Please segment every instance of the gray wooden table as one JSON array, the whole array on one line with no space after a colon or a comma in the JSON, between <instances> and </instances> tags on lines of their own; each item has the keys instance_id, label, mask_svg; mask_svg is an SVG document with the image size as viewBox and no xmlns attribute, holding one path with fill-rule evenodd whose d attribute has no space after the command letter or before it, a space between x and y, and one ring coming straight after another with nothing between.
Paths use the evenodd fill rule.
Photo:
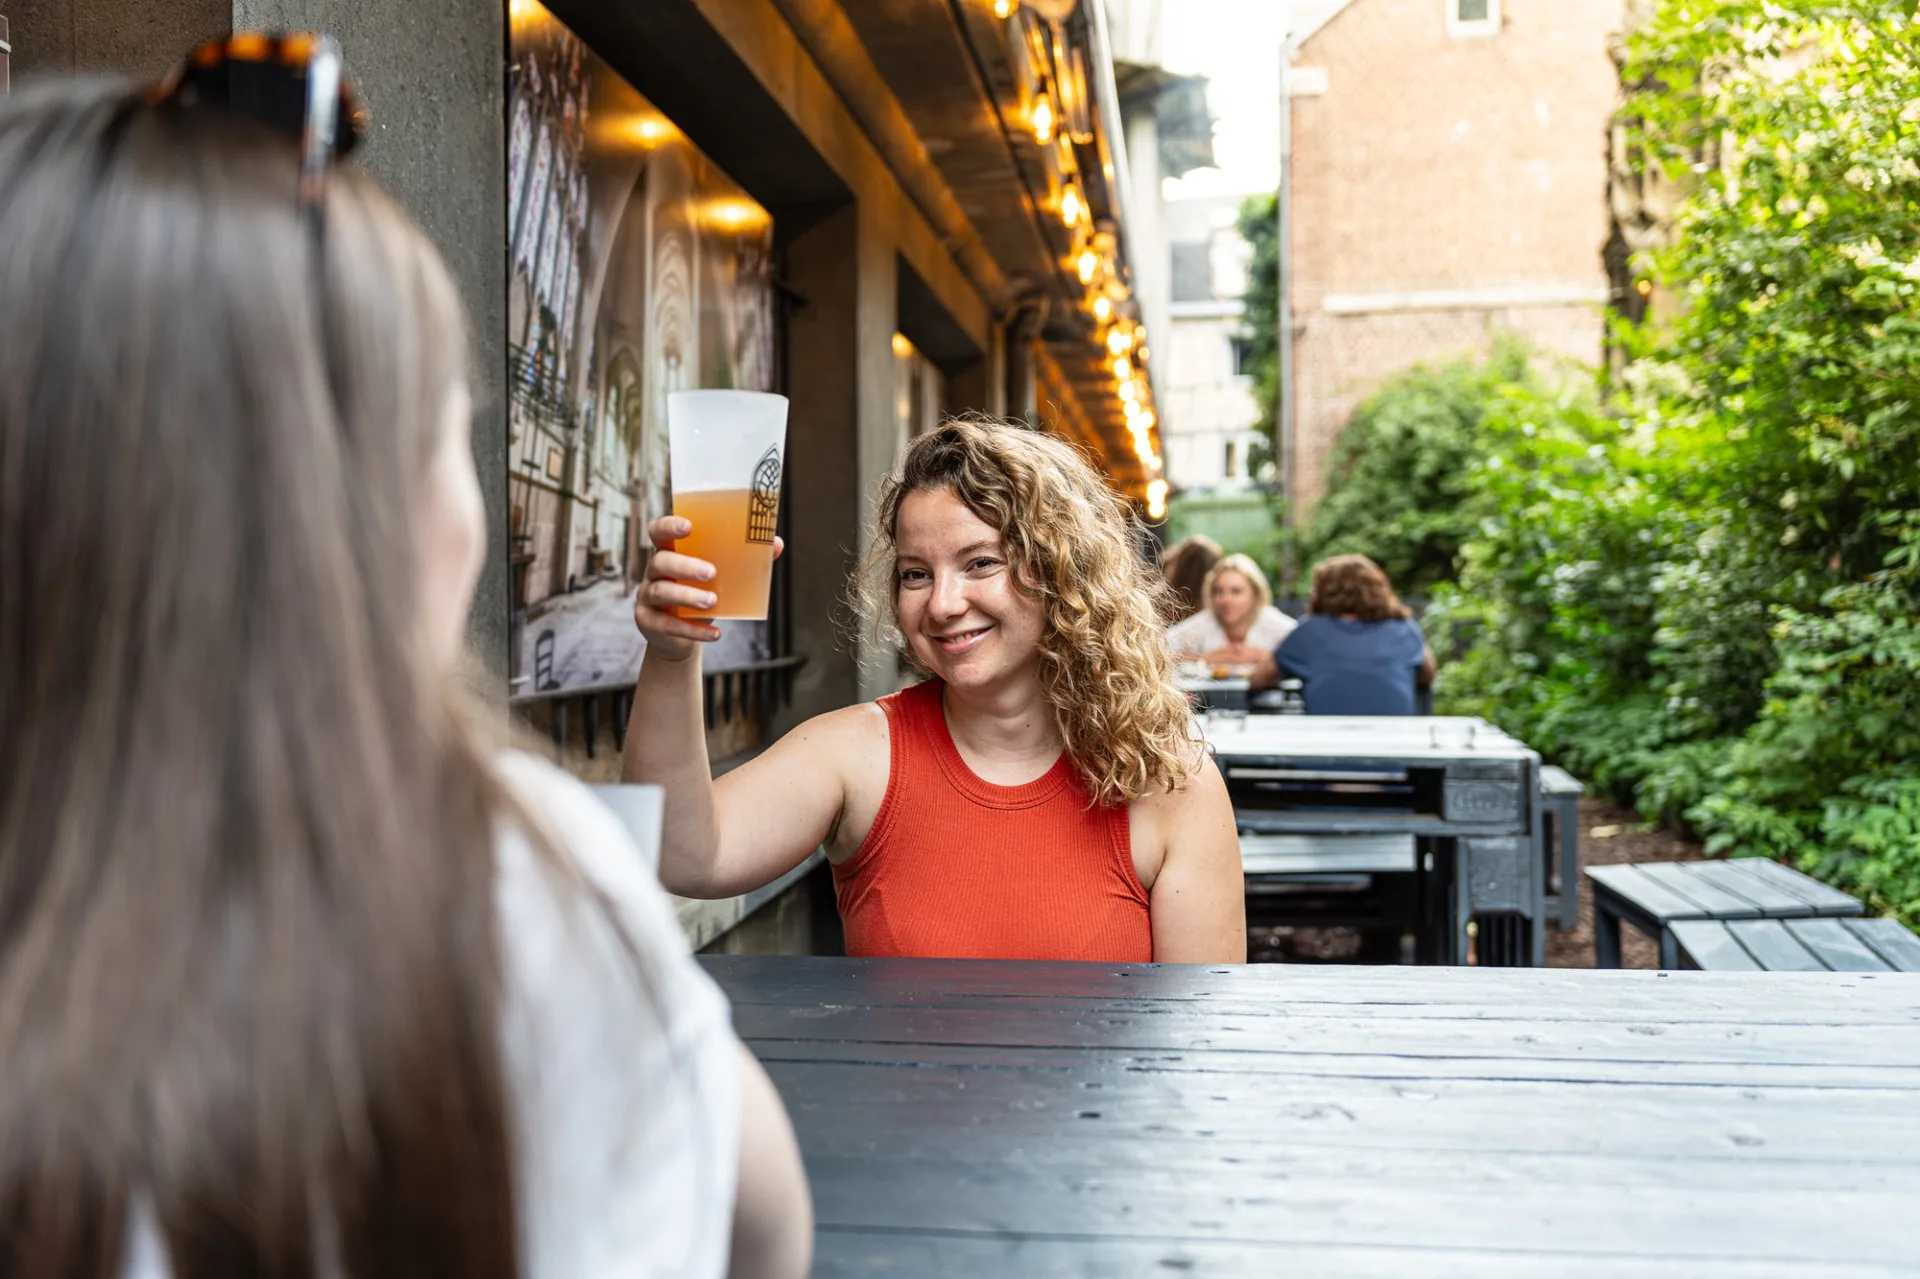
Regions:
<instances>
[{"instance_id":1,"label":"gray wooden table","mask_svg":"<svg viewBox=\"0 0 1920 1279\"><path fill-rule=\"evenodd\" d=\"M1469 924L1480 920L1482 962L1544 963L1545 881L1540 856L1539 756L1526 745L1482 720L1462 717L1203 716L1196 718L1234 793L1236 821L1243 835L1301 835L1326 837L1411 835L1423 842L1421 873L1433 880L1423 891L1436 900L1435 926L1446 934L1440 962L1464 963L1469 952ZM1388 779L1401 793L1381 798L1355 794L1355 780Z\"/></svg>"},{"instance_id":2,"label":"gray wooden table","mask_svg":"<svg viewBox=\"0 0 1920 1279\"><path fill-rule=\"evenodd\" d=\"M1920 1266L1913 1225L1920 1194L1920 975L1671 973L1506 969L1149 966L973 961L703 958L734 1003L735 1025L772 1074L796 1126L814 1192L819 1279L847 1276L1528 1276L1912 1276Z\"/></svg>"}]
</instances>

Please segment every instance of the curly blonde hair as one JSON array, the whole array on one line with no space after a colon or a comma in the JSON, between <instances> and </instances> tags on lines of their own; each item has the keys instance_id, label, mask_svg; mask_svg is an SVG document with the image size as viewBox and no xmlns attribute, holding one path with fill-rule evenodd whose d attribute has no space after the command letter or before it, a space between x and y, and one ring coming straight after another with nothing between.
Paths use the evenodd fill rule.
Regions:
<instances>
[{"instance_id":1,"label":"curly blonde hair","mask_svg":"<svg viewBox=\"0 0 1920 1279\"><path fill-rule=\"evenodd\" d=\"M981 520L998 531L1018 591L1044 604L1045 624L1040 642L1041 680L1067 751L1095 803L1108 806L1182 788L1199 753L1191 738L1188 699L1173 683L1171 661L1161 621L1170 588L1138 551L1139 524L1131 509L1079 452L1061 440L1021 425L969 417L949 421L913 442L898 473L889 477L882 488L875 534L855 582L854 603L878 641L900 645L895 540L901 504L910 492L950 490Z\"/></svg>"}]
</instances>

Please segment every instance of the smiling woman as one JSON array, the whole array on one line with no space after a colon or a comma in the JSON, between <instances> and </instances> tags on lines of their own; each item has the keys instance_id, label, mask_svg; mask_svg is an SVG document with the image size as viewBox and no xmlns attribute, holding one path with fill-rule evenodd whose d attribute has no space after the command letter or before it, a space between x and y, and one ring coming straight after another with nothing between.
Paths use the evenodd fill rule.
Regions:
<instances>
[{"instance_id":1,"label":"smiling woman","mask_svg":"<svg viewBox=\"0 0 1920 1279\"><path fill-rule=\"evenodd\" d=\"M662 876L669 889L690 896L730 896L774 880L823 844L832 863L850 954L1211 963L1245 959L1243 888L1235 826L1223 783L1190 736L1185 700L1172 684L1159 613L1164 586L1135 551L1128 508L1068 445L1020 426L956 420L917 440L882 496L877 529L855 593L877 634L898 640L927 680L898 694L815 718L715 784L707 773L699 708L697 647L718 629L674 616L675 607L702 607L713 566L673 552L685 520L655 522L656 555L636 605L636 622L649 639L625 755L628 779L668 785Z\"/></svg>"}]
</instances>

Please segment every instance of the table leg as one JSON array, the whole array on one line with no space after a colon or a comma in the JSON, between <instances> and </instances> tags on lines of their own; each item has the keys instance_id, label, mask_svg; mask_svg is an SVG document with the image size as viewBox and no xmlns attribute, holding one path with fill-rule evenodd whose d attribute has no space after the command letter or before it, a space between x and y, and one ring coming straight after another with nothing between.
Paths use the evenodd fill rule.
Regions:
<instances>
[{"instance_id":1,"label":"table leg","mask_svg":"<svg viewBox=\"0 0 1920 1279\"><path fill-rule=\"evenodd\" d=\"M1671 929L1663 924L1660 928L1658 937L1659 957L1659 967L1664 970L1671 971L1679 969L1678 947L1677 938Z\"/></svg>"},{"instance_id":2,"label":"table leg","mask_svg":"<svg viewBox=\"0 0 1920 1279\"><path fill-rule=\"evenodd\" d=\"M1619 969L1622 965L1620 927L1620 916L1604 905L1596 892L1594 911L1594 923L1596 967L1604 969Z\"/></svg>"},{"instance_id":3,"label":"table leg","mask_svg":"<svg viewBox=\"0 0 1920 1279\"><path fill-rule=\"evenodd\" d=\"M1579 825L1576 809L1564 809L1555 817L1556 832L1559 842L1558 872L1562 883L1560 906L1562 928L1568 932L1578 927L1578 904L1581 879L1579 863Z\"/></svg>"}]
</instances>

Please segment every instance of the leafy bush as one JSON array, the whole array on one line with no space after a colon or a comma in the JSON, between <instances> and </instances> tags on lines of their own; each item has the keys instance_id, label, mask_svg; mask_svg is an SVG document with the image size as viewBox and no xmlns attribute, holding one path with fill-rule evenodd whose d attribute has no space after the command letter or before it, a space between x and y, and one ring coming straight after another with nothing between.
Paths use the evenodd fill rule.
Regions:
<instances>
[{"instance_id":1,"label":"leafy bush","mask_svg":"<svg viewBox=\"0 0 1920 1279\"><path fill-rule=\"evenodd\" d=\"M1468 506L1492 505L1458 552L1458 573L1435 607L1453 660L1441 676L1442 705L1487 712L1650 814L1689 825L1713 850L1782 856L1920 924L1920 39L1909 0L1832 0L1785 6L1763 0L1663 0L1629 42L1625 81L1635 87L1633 140L1640 155L1686 192L1672 246L1644 265L1675 298L1667 318L1623 335L1637 356L1602 415L1585 402L1503 387L1490 398Z\"/></svg>"}]
</instances>

